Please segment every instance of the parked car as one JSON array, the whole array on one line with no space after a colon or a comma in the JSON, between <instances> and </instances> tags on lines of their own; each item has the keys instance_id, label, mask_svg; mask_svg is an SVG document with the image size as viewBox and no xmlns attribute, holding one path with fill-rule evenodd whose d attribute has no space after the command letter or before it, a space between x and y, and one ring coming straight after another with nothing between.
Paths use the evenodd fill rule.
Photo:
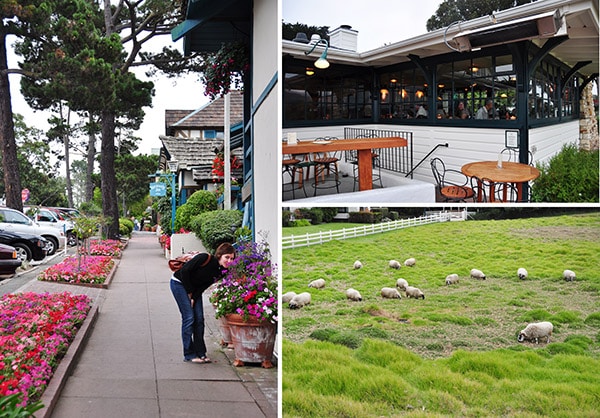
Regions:
<instances>
[{"instance_id":1,"label":"parked car","mask_svg":"<svg viewBox=\"0 0 600 418\"><path fill-rule=\"evenodd\" d=\"M22 262L17 256L17 252L15 248L4 244L0 244L0 279L7 277L13 276L18 268L21 266Z\"/></svg>"},{"instance_id":2,"label":"parked car","mask_svg":"<svg viewBox=\"0 0 600 418\"><path fill-rule=\"evenodd\" d=\"M64 247L66 234L58 228L42 226L28 217L23 213L14 209L4 207L0 207L0 228L6 231L13 232L22 232L36 235L40 235L46 239L49 243L48 255L52 255L56 253L57 250Z\"/></svg>"},{"instance_id":3,"label":"parked car","mask_svg":"<svg viewBox=\"0 0 600 418\"><path fill-rule=\"evenodd\" d=\"M42 226L54 227L57 228L65 233L67 237L67 243L69 246L73 246L77 244L77 239L74 230L74 224L70 219L66 219L58 212L52 208L33 206L24 206L24 213L32 219Z\"/></svg>"},{"instance_id":4,"label":"parked car","mask_svg":"<svg viewBox=\"0 0 600 418\"><path fill-rule=\"evenodd\" d=\"M38 261L42 260L46 257L48 248L50 244L46 239L41 236L31 234L15 232L11 232L4 230L0 230L0 243L14 247L17 253L17 258L21 261Z\"/></svg>"}]
</instances>

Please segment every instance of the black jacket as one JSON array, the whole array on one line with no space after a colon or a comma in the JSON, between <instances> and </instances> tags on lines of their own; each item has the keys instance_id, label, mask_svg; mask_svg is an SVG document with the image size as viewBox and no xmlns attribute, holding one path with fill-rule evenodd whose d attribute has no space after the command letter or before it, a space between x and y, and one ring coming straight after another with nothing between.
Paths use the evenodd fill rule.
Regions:
<instances>
[{"instance_id":1,"label":"black jacket","mask_svg":"<svg viewBox=\"0 0 600 418\"><path fill-rule=\"evenodd\" d=\"M222 272L223 268L218 262L217 258L213 256L205 266L202 265L210 255L206 253L200 253L184 264L181 269L174 273L174 277L180 280L188 293L192 293L192 298L196 300L200 298L202 294L206 289L223 276Z\"/></svg>"}]
</instances>

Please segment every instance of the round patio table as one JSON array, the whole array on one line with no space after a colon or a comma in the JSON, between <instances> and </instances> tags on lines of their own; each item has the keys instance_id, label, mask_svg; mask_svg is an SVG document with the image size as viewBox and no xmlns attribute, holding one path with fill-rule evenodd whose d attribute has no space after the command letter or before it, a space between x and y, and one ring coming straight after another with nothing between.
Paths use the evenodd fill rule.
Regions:
<instances>
[{"instance_id":1,"label":"round patio table","mask_svg":"<svg viewBox=\"0 0 600 418\"><path fill-rule=\"evenodd\" d=\"M482 201L481 189L482 185L482 180L487 179L490 183L489 199L492 203L496 200L495 195L495 183L511 183L515 185L517 190L517 201L523 201L523 184L539 177L540 173L538 169L529 165L520 163L504 161L501 168L497 167L498 161L481 161L466 164L461 167L461 172L469 177L476 177L479 186L477 200ZM506 187L504 187L504 195L502 200L506 200Z\"/></svg>"}]
</instances>

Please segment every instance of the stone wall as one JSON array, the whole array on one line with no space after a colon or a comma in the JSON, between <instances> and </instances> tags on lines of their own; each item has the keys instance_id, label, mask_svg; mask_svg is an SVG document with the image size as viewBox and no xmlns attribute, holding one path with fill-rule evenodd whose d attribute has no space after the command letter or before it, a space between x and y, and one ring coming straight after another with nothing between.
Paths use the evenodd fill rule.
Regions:
<instances>
[{"instance_id":1,"label":"stone wall","mask_svg":"<svg viewBox=\"0 0 600 418\"><path fill-rule=\"evenodd\" d=\"M580 105L580 148L586 150L599 150L599 135L597 113L594 105L592 83L589 83L585 88L582 94Z\"/></svg>"}]
</instances>

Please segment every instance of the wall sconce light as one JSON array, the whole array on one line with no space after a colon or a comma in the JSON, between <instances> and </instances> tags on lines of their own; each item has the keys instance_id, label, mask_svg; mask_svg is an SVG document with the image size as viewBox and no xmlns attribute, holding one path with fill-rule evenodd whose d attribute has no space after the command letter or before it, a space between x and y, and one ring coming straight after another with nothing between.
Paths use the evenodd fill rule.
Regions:
<instances>
[{"instance_id":1,"label":"wall sconce light","mask_svg":"<svg viewBox=\"0 0 600 418\"><path fill-rule=\"evenodd\" d=\"M472 66L470 69L471 72L474 73L478 72L479 70L480 69L476 66Z\"/></svg>"},{"instance_id":2,"label":"wall sconce light","mask_svg":"<svg viewBox=\"0 0 600 418\"><path fill-rule=\"evenodd\" d=\"M305 55L308 55L313 52L318 45L322 43L326 46L320 57L315 61L314 66L320 69L327 69L330 65L326 58L327 58L327 53L329 45L328 41L319 37L317 40L318 35L314 36L310 39L313 44L312 48L308 51L305 52Z\"/></svg>"},{"instance_id":3,"label":"wall sconce light","mask_svg":"<svg viewBox=\"0 0 600 418\"><path fill-rule=\"evenodd\" d=\"M402 99L406 99L408 95L408 94L405 88L401 89L401 95Z\"/></svg>"},{"instance_id":4,"label":"wall sconce light","mask_svg":"<svg viewBox=\"0 0 600 418\"><path fill-rule=\"evenodd\" d=\"M310 67L306 67L305 72L305 73L307 76L311 76L315 74L315 73L314 69Z\"/></svg>"},{"instance_id":5,"label":"wall sconce light","mask_svg":"<svg viewBox=\"0 0 600 418\"><path fill-rule=\"evenodd\" d=\"M390 83L394 83L393 84L397 83L397 79L393 78L391 80L390 78Z\"/></svg>"},{"instance_id":6,"label":"wall sconce light","mask_svg":"<svg viewBox=\"0 0 600 418\"><path fill-rule=\"evenodd\" d=\"M416 93L415 92L417 98L420 99L424 97L424 95L423 91L419 90L417 90Z\"/></svg>"},{"instance_id":7,"label":"wall sconce light","mask_svg":"<svg viewBox=\"0 0 600 418\"><path fill-rule=\"evenodd\" d=\"M439 85L438 83L438 88L441 89L442 89L446 86L442 83L440 83Z\"/></svg>"}]
</instances>

